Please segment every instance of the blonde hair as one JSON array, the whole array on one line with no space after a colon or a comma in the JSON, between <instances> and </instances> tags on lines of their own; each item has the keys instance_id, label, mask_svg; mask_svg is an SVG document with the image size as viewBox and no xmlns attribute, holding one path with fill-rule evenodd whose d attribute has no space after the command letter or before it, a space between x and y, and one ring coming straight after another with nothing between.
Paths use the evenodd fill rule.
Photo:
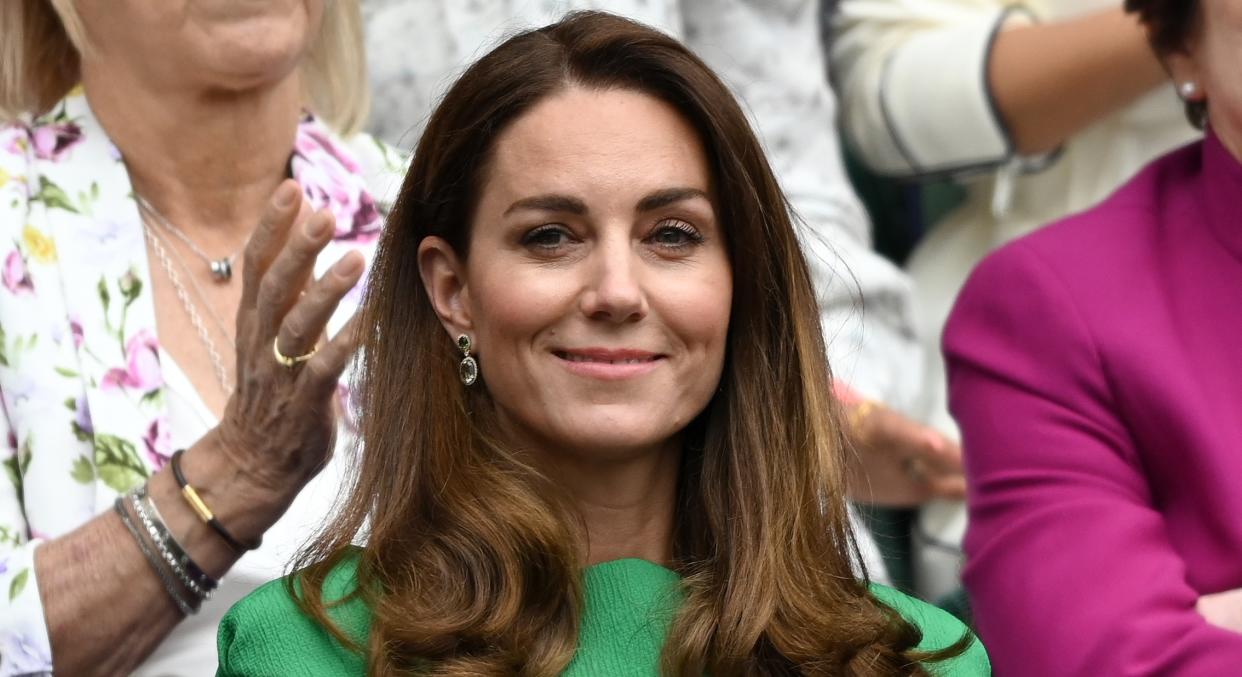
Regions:
<instances>
[{"instance_id":1,"label":"blonde hair","mask_svg":"<svg viewBox=\"0 0 1242 677\"><path fill-rule=\"evenodd\" d=\"M90 49L81 20L71 0L0 0L0 123L44 112L65 96L78 81L80 54ZM370 100L367 78L361 14L358 0L327 0L320 30L303 61L302 73L308 106L334 129L346 135L357 132L367 120Z\"/></svg>"}]
</instances>

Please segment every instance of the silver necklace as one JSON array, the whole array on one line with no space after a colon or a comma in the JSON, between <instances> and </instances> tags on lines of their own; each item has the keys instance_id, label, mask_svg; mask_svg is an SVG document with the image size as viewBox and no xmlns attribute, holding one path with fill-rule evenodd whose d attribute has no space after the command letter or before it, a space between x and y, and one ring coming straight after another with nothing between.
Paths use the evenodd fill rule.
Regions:
<instances>
[{"instance_id":1,"label":"silver necklace","mask_svg":"<svg viewBox=\"0 0 1242 677\"><path fill-rule=\"evenodd\" d=\"M234 340L232 334L226 326L222 318L216 312L194 275L190 274L188 278L191 289L202 303L219 333L227 340L227 344L232 344ZM157 250L157 256L162 252L166 255L171 253L171 258L178 264L181 269L189 273L190 269L181 255L176 249L164 246ZM167 245L166 241L155 231L154 235L161 241L156 244ZM163 266L167 272L167 266Z\"/></svg>"},{"instance_id":2,"label":"silver necklace","mask_svg":"<svg viewBox=\"0 0 1242 677\"><path fill-rule=\"evenodd\" d=\"M233 390L223 360L202 319L174 268L160 237L151 226L146 218L142 219L145 235L173 286L175 293L189 317L211 361L216 378L226 396L231 395ZM224 329L223 323L207 303L209 311L223 334L227 337L228 333ZM197 292L203 297L201 290L195 286Z\"/></svg>"},{"instance_id":3,"label":"silver necklace","mask_svg":"<svg viewBox=\"0 0 1242 677\"><path fill-rule=\"evenodd\" d=\"M214 259L207 254L142 196L135 193L135 198L141 209L145 212L163 228L187 245L194 254L207 263L214 279L218 282L227 283L231 280L233 265L237 257L244 248L245 244L232 254L228 256Z\"/></svg>"}]
</instances>

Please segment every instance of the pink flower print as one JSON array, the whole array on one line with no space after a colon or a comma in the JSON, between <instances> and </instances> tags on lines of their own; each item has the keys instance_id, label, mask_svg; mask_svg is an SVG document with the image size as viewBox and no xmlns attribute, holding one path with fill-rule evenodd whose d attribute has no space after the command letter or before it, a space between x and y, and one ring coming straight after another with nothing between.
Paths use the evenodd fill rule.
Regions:
<instances>
[{"instance_id":1,"label":"pink flower print","mask_svg":"<svg viewBox=\"0 0 1242 677\"><path fill-rule=\"evenodd\" d=\"M148 460L156 471L162 468L171 456L171 438L168 423L164 416L160 416L152 421L144 437L144 444Z\"/></svg>"},{"instance_id":2,"label":"pink flower print","mask_svg":"<svg viewBox=\"0 0 1242 677\"><path fill-rule=\"evenodd\" d=\"M82 132L80 127L72 122L61 122L48 124L33 128L29 134L36 158L46 160L59 161L76 145L82 140Z\"/></svg>"},{"instance_id":3,"label":"pink flower print","mask_svg":"<svg viewBox=\"0 0 1242 677\"><path fill-rule=\"evenodd\" d=\"M330 137L312 118L308 118L299 128L291 165L293 175L302 187L309 205L314 209L330 209L336 221L335 239L354 240L368 243L376 238L382 225L381 215L360 174L359 166L346 149L338 147Z\"/></svg>"},{"instance_id":4,"label":"pink flower print","mask_svg":"<svg viewBox=\"0 0 1242 677\"><path fill-rule=\"evenodd\" d=\"M338 383L336 391L337 402L339 419L350 433L357 434L360 429L360 418L356 404L356 400L350 387L343 383Z\"/></svg>"},{"instance_id":5,"label":"pink flower print","mask_svg":"<svg viewBox=\"0 0 1242 677\"><path fill-rule=\"evenodd\" d=\"M75 317L70 320L71 336L72 334L75 349L79 349L83 343L84 335L83 327L80 320Z\"/></svg>"},{"instance_id":6,"label":"pink flower print","mask_svg":"<svg viewBox=\"0 0 1242 677\"><path fill-rule=\"evenodd\" d=\"M92 418L88 407L86 398L83 397L76 400L74 424L77 430L83 437L88 438L94 435Z\"/></svg>"},{"instance_id":7,"label":"pink flower print","mask_svg":"<svg viewBox=\"0 0 1242 677\"><path fill-rule=\"evenodd\" d=\"M304 148L313 151L320 150L327 153L349 173L356 175L361 172L361 167L348 151L339 147L324 128L320 127L313 117L309 117L299 126L298 145L300 149Z\"/></svg>"},{"instance_id":8,"label":"pink flower print","mask_svg":"<svg viewBox=\"0 0 1242 677\"><path fill-rule=\"evenodd\" d=\"M160 387L163 383L158 356L158 343L152 331L144 328L131 337L125 348L127 364L125 368L113 368L106 372L101 385L106 389L120 387L139 390L145 393Z\"/></svg>"},{"instance_id":9,"label":"pink flower print","mask_svg":"<svg viewBox=\"0 0 1242 677\"><path fill-rule=\"evenodd\" d=\"M14 294L33 292L33 286L24 259L18 251L11 251L4 261L2 277L4 287Z\"/></svg>"},{"instance_id":10,"label":"pink flower print","mask_svg":"<svg viewBox=\"0 0 1242 677\"><path fill-rule=\"evenodd\" d=\"M7 154L19 156L25 156L29 141L29 135L26 128L20 125L12 125L4 127L0 127L0 148Z\"/></svg>"}]
</instances>

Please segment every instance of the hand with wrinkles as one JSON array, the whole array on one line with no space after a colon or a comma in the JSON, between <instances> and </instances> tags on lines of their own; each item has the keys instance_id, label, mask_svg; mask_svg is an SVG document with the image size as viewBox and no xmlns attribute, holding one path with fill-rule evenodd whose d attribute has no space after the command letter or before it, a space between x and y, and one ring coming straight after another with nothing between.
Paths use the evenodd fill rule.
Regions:
<instances>
[{"instance_id":1,"label":"hand with wrinkles","mask_svg":"<svg viewBox=\"0 0 1242 677\"><path fill-rule=\"evenodd\" d=\"M352 318L335 337L327 338L324 329L341 299L360 279L365 265L361 253L350 252L337 261L319 280L312 279L315 260L334 232L333 218L327 210L310 214L294 181L287 181L278 188L268 212L246 247L242 298L237 317L237 386L217 427L209 436L236 472L241 485L232 489L248 496L254 504L282 512L304 484L326 463L333 449L336 424L334 397L340 375L358 346L356 320ZM266 520L259 519L241 523L237 526L258 537ZM290 366L279 362L279 355L295 359L308 358Z\"/></svg>"},{"instance_id":2,"label":"hand with wrinkles","mask_svg":"<svg viewBox=\"0 0 1242 677\"><path fill-rule=\"evenodd\" d=\"M350 251L319 279L312 279L315 260L334 232L333 216L325 211L310 213L294 180L279 185L245 251L244 285L236 323L237 384L219 424L184 452L182 468L187 479L227 531L241 543L257 543L332 454L336 427L335 394L339 376L356 350L359 332L353 318L334 338L324 338L326 324L342 298L363 276L363 255ZM58 674L125 674L131 672L182 618L113 512L104 512L67 535L46 542L35 555ZM193 513L167 468L152 476L148 490L172 533L203 571L218 579L241 555ZM127 585L98 585L98 571L112 572L112 580L133 582ZM105 608L113 622L82 625L82 617L97 617ZM309 357L289 367L279 362L272 345L285 357Z\"/></svg>"}]
</instances>

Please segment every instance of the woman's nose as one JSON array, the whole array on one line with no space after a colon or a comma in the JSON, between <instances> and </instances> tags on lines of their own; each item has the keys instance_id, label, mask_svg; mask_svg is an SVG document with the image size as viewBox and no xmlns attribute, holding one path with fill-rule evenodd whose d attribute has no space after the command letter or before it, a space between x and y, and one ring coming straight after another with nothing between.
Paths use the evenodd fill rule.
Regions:
<instances>
[{"instance_id":1,"label":"woman's nose","mask_svg":"<svg viewBox=\"0 0 1242 677\"><path fill-rule=\"evenodd\" d=\"M580 301L582 311L590 318L617 323L636 321L644 317L649 309L640 278L640 261L638 255L627 242L600 243L591 256L588 267L588 277Z\"/></svg>"}]
</instances>

